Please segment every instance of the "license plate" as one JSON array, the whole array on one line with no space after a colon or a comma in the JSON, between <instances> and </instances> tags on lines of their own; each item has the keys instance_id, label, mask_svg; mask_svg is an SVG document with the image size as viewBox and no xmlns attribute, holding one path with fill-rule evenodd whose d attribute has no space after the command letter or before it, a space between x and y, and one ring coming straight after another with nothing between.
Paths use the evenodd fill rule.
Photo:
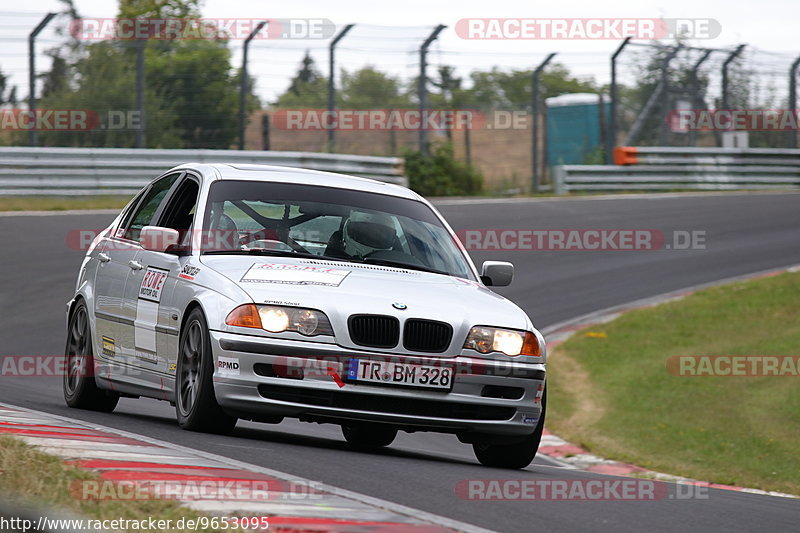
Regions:
<instances>
[{"instance_id":1,"label":"license plate","mask_svg":"<svg viewBox=\"0 0 800 533\"><path fill-rule=\"evenodd\" d=\"M453 384L453 369L450 367L364 359L350 359L345 381L360 383L369 383L451 391Z\"/></svg>"}]
</instances>

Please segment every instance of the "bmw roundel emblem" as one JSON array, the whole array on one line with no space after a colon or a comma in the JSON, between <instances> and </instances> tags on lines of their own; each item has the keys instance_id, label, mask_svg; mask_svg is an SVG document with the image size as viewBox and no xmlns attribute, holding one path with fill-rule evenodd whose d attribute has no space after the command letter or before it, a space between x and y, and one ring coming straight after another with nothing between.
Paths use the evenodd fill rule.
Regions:
<instances>
[{"instance_id":1,"label":"bmw roundel emblem","mask_svg":"<svg viewBox=\"0 0 800 533\"><path fill-rule=\"evenodd\" d=\"M407 305L403 303L397 302L396 302L392 304L392 308L393 307L398 310L405 310L407 309Z\"/></svg>"}]
</instances>

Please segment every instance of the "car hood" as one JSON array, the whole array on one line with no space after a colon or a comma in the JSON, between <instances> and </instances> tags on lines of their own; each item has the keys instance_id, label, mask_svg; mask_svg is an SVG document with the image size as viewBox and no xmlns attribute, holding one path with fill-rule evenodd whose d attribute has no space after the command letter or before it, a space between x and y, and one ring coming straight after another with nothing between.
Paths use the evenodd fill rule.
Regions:
<instances>
[{"instance_id":1,"label":"car hood","mask_svg":"<svg viewBox=\"0 0 800 533\"><path fill-rule=\"evenodd\" d=\"M382 266L309 259L296 259L280 257L212 256L202 256L202 262L239 285L257 303L306 307L322 310L328 315L335 329L337 325L343 326L350 315L363 313L397 316L401 321L407 318L420 318L448 322L460 336L476 325L487 325L524 330L531 328L527 315L513 303L476 282L451 276Z\"/></svg>"}]
</instances>

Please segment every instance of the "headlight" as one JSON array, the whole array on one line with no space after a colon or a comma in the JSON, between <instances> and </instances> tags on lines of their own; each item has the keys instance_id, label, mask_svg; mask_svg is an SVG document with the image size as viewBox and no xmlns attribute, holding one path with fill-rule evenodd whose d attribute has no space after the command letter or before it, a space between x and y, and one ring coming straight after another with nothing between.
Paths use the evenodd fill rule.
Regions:
<instances>
[{"instance_id":1,"label":"headlight","mask_svg":"<svg viewBox=\"0 0 800 533\"><path fill-rule=\"evenodd\" d=\"M322 312L317 310L300 308L277 306L258 306L254 304L246 304L236 308L230 312L226 320L227 325L262 329L274 333L279 333L287 331L297 332L305 336L333 335L332 327L327 316Z\"/></svg>"},{"instance_id":2,"label":"headlight","mask_svg":"<svg viewBox=\"0 0 800 533\"><path fill-rule=\"evenodd\" d=\"M464 349L472 349L484 354L497 351L512 357L522 355L539 357L540 351L538 339L534 333L483 326L476 326L471 329L464 344Z\"/></svg>"}]
</instances>

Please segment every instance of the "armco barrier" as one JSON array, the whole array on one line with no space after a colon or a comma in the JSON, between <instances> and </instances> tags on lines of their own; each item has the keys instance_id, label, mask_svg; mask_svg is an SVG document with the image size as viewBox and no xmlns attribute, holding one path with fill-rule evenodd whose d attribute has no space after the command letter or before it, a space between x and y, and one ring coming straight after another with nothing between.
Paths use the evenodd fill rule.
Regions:
<instances>
[{"instance_id":1,"label":"armco barrier","mask_svg":"<svg viewBox=\"0 0 800 533\"><path fill-rule=\"evenodd\" d=\"M299 152L217 150L129 149L101 148L54 148L0 147L0 195L74 195L97 194L133 194L153 178L172 167L186 162L246 164L262 164L304 168L354 175L407 186L409 180L403 175L402 158Z\"/></svg>"},{"instance_id":2,"label":"armco barrier","mask_svg":"<svg viewBox=\"0 0 800 533\"><path fill-rule=\"evenodd\" d=\"M780 149L677 148L667 147L618 147L614 153L616 165L564 165L554 167L554 193L562 194L574 191L700 190L800 189L800 150Z\"/></svg>"}]
</instances>

